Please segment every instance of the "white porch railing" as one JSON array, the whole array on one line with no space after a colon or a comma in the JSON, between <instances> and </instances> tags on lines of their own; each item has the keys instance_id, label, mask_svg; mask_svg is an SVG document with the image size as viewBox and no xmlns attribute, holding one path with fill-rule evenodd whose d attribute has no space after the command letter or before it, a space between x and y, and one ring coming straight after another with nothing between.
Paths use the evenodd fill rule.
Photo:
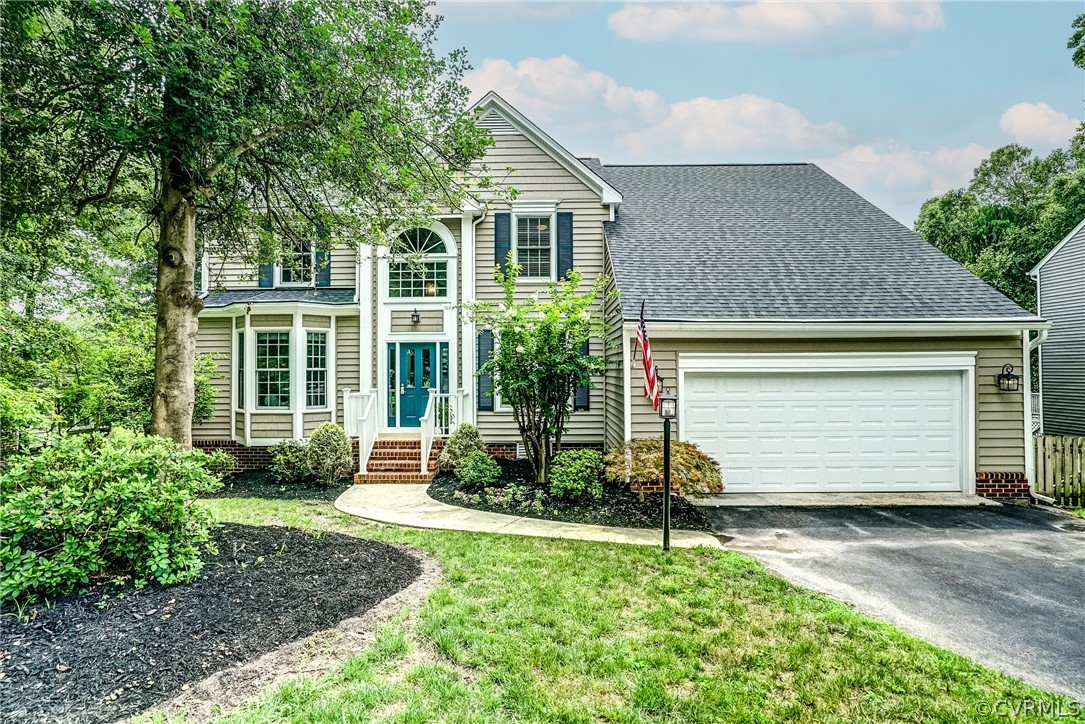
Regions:
<instances>
[{"instance_id":1,"label":"white porch railing","mask_svg":"<svg viewBox=\"0 0 1085 724\"><path fill-rule=\"evenodd\" d=\"M372 390L365 392L351 392L348 388L344 393L344 417L345 429L349 437L359 437L359 472L365 474L367 470L367 464L374 445L378 437L378 424L376 408L377 390Z\"/></svg>"},{"instance_id":2,"label":"white porch railing","mask_svg":"<svg viewBox=\"0 0 1085 724\"><path fill-rule=\"evenodd\" d=\"M423 474L428 472L429 461L433 442L436 438L444 438L448 436L461 419L462 403L466 393L461 390L454 393L439 393L431 388L425 412L420 420L421 426L421 470Z\"/></svg>"}]
</instances>

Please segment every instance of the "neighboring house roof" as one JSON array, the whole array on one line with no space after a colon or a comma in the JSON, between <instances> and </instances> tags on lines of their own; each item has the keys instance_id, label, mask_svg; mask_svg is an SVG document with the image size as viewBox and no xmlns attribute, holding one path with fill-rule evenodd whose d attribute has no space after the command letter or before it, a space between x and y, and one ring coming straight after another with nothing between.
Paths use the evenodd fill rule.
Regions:
<instances>
[{"instance_id":1,"label":"neighboring house roof","mask_svg":"<svg viewBox=\"0 0 1085 724\"><path fill-rule=\"evenodd\" d=\"M644 299L646 318L671 321L860 321L1039 320L814 164L716 165L603 165L593 158L585 160L625 196L616 220L605 227L624 319L636 319Z\"/></svg>"},{"instance_id":2,"label":"neighboring house roof","mask_svg":"<svg viewBox=\"0 0 1085 724\"><path fill-rule=\"evenodd\" d=\"M1080 222L1057 244L1051 250L1045 257L1032 268L1029 273L1032 278L1036 279L1041 268L1062 249L1070 239L1074 238L1085 225L1085 218Z\"/></svg>"},{"instance_id":3,"label":"neighboring house roof","mask_svg":"<svg viewBox=\"0 0 1085 724\"><path fill-rule=\"evenodd\" d=\"M573 155L495 92L490 91L471 108L481 110L481 125L495 135L510 133L518 133L526 136L589 187L599 192L603 204L619 204L622 200L622 194L580 159Z\"/></svg>"},{"instance_id":4,"label":"neighboring house roof","mask_svg":"<svg viewBox=\"0 0 1085 724\"><path fill-rule=\"evenodd\" d=\"M347 305L356 304L354 289L308 288L280 288L276 289L254 289L239 291L226 291L210 292L204 299L205 309L222 308L238 304L257 303L302 303L332 305Z\"/></svg>"}]
</instances>

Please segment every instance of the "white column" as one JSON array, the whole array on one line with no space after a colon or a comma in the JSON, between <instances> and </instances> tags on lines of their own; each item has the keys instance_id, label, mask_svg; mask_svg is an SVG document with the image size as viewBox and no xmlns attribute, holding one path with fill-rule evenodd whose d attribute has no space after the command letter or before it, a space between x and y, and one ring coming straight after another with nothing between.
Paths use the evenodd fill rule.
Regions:
<instances>
[{"instance_id":1,"label":"white column","mask_svg":"<svg viewBox=\"0 0 1085 724\"><path fill-rule=\"evenodd\" d=\"M359 269L359 390L368 391L373 387L372 351L372 332L374 320L374 301L372 291L372 284L375 260L373 246L367 243L361 251Z\"/></svg>"},{"instance_id":2,"label":"white column","mask_svg":"<svg viewBox=\"0 0 1085 724\"><path fill-rule=\"evenodd\" d=\"M336 329L337 317L333 314L330 318L330 325L326 337L326 403L330 408L330 418L333 423L339 424L338 413L338 395L336 377L337 368L336 364L337 360Z\"/></svg>"},{"instance_id":3,"label":"white column","mask_svg":"<svg viewBox=\"0 0 1085 724\"><path fill-rule=\"evenodd\" d=\"M477 361L476 326L474 322L469 320L462 320L462 349L458 351L460 366L460 387L468 393L462 400L463 408L462 413L464 422L476 424L476 370ZM476 244L474 218L473 214L464 213L461 218L461 273L460 308L476 299L475 286L475 250Z\"/></svg>"},{"instance_id":4,"label":"white column","mask_svg":"<svg viewBox=\"0 0 1085 724\"><path fill-rule=\"evenodd\" d=\"M302 439L304 432L305 386L306 351L306 338L302 323L302 313L300 309L295 311L293 318L291 353L291 371L290 378L293 413L293 439Z\"/></svg>"},{"instance_id":5,"label":"white column","mask_svg":"<svg viewBox=\"0 0 1085 724\"><path fill-rule=\"evenodd\" d=\"M1034 488L1036 481L1034 477L1035 468L1034 457L1035 456L1032 426L1031 359L1029 347L1030 343L1030 333L1025 329L1022 333L1022 345L1023 349L1022 358L1023 373L1022 378L1023 388L1023 409L1025 473L1030 485L1030 489Z\"/></svg>"},{"instance_id":6,"label":"white column","mask_svg":"<svg viewBox=\"0 0 1085 724\"><path fill-rule=\"evenodd\" d=\"M251 445L251 427L252 417L251 412L256 405L255 363L256 365L255 334L252 323L250 311L247 307L245 315L246 322L244 331L245 341L245 383L244 442L246 446Z\"/></svg>"}]
</instances>

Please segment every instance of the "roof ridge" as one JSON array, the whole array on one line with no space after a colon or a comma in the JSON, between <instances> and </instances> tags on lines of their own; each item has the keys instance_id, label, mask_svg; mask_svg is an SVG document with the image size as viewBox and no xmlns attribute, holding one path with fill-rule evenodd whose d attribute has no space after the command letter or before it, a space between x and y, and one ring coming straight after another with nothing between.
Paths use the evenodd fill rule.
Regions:
<instances>
[{"instance_id":1,"label":"roof ridge","mask_svg":"<svg viewBox=\"0 0 1085 724\"><path fill-rule=\"evenodd\" d=\"M678 163L610 164L606 164L600 161L600 167L605 168L628 168L632 167L653 168L670 167L674 168L691 167L761 167L784 166L817 166L812 162L759 162L737 163ZM578 157L578 160L599 160L598 157Z\"/></svg>"}]
</instances>

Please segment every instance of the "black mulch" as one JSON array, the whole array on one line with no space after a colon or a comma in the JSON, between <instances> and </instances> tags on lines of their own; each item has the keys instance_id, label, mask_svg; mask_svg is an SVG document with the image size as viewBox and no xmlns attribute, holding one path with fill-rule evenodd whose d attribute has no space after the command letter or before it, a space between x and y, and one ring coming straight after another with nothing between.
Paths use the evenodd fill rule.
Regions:
<instances>
[{"instance_id":1,"label":"black mulch","mask_svg":"<svg viewBox=\"0 0 1085 724\"><path fill-rule=\"evenodd\" d=\"M409 585L421 572L418 562L402 550L384 543L328 533L318 537L294 529L229 525L214 532L219 554L206 557L204 571L192 584L139 590L103 583L82 595L70 594L49 606L35 605L29 624L4 614L0 640L0 721L104 722L135 714L176 695L183 686L232 665L255 658L286 643L335 626L341 620L363 614L375 604Z\"/></svg>"},{"instance_id":2,"label":"black mulch","mask_svg":"<svg viewBox=\"0 0 1085 724\"><path fill-rule=\"evenodd\" d=\"M488 504L485 495L480 491L462 489L457 478L449 474L439 474L429 487L427 493L438 501L467 508L558 521L635 528L662 528L663 494L647 494L642 497L625 487L604 486L602 500L588 499L570 502L551 497L545 487L536 485L532 469L526 460L497 460L502 469L501 480L496 487L504 487L510 483L528 488L532 495L535 490L544 490L543 507L541 512L532 508L508 507ZM702 510L681 497L672 497L671 516L672 528L711 532L712 527ZM456 498L455 493L461 490L469 494L479 494L480 502Z\"/></svg>"},{"instance_id":3,"label":"black mulch","mask_svg":"<svg viewBox=\"0 0 1085 724\"><path fill-rule=\"evenodd\" d=\"M333 501L349 487L353 481L349 478L343 478L336 486L327 486L314 482L284 484L277 481L269 472L259 471L242 473L231 476L225 480L222 489L208 496L212 498L253 498L285 500Z\"/></svg>"}]
</instances>

